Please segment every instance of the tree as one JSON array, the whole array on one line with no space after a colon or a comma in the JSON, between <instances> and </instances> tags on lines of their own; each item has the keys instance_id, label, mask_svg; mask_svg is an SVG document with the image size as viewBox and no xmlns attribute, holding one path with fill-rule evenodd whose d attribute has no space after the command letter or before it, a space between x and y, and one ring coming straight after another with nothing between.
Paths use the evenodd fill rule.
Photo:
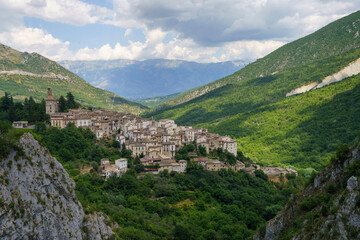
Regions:
<instances>
[{"instance_id":1,"label":"tree","mask_svg":"<svg viewBox=\"0 0 360 240\"><path fill-rule=\"evenodd\" d=\"M198 147L198 155L201 156L206 156L207 155L206 148L204 146L200 145Z\"/></svg>"},{"instance_id":2,"label":"tree","mask_svg":"<svg viewBox=\"0 0 360 240\"><path fill-rule=\"evenodd\" d=\"M145 168L143 164L139 164L135 166L135 171L138 173L145 171Z\"/></svg>"},{"instance_id":3,"label":"tree","mask_svg":"<svg viewBox=\"0 0 360 240\"><path fill-rule=\"evenodd\" d=\"M120 148L120 144L119 141L114 140L112 143L111 147L112 145L112 147L117 149Z\"/></svg>"},{"instance_id":4,"label":"tree","mask_svg":"<svg viewBox=\"0 0 360 240\"><path fill-rule=\"evenodd\" d=\"M262 179L266 181L268 181L268 176L261 170L255 170L254 172L255 176Z\"/></svg>"},{"instance_id":5,"label":"tree","mask_svg":"<svg viewBox=\"0 0 360 240\"><path fill-rule=\"evenodd\" d=\"M16 120L16 115L14 106L13 104L11 105L10 106L8 113L8 120L12 122Z\"/></svg>"},{"instance_id":6,"label":"tree","mask_svg":"<svg viewBox=\"0 0 360 240\"><path fill-rule=\"evenodd\" d=\"M191 239L191 235L189 229L181 225L176 225L173 231L174 239L179 240L186 240Z\"/></svg>"},{"instance_id":7,"label":"tree","mask_svg":"<svg viewBox=\"0 0 360 240\"><path fill-rule=\"evenodd\" d=\"M11 105L11 99L6 91L5 94L2 98L1 96L0 103L1 103L0 108L1 108L0 110L3 111L8 112L9 109Z\"/></svg>"},{"instance_id":8,"label":"tree","mask_svg":"<svg viewBox=\"0 0 360 240\"><path fill-rule=\"evenodd\" d=\"M64 97L62 96L60 96L59 101L59 112L66 112L67 110L67 103Z\"/></svg>"},{"instance_id":9,"label":"tree","mask_svg":"<svg viewBox=\"0 0 360 240\"><path fill-rule=\"evenodd\" d=\"M44 132L46 131L46 127L45 123L41 122L36 122L35 125L35 132L38 133Z\"/></svg>"},{"instance_id":10,"label":"tree","mask_svg":"<svg viewBox=\"0 0 360 240\"><path fill-rule=\"evenodd\" d=\"M12 122L6 121L0 121L0 134L4 134L7 133L10 128L12 128L11 123Z\"/></svg>"},{"instance_id":11,"label":"tree","mask_svg":"<svg viewBox=\"0 0 360 240\"><path fill-rule=\"evenodd\" d=\"M28 121L32 123L36 122L37 118L36 109L36 103L32 97L30 97L28 101L26 106L24 106L24 110L25 110L28 117L27 118Z\"/></svg>"},{"instance_id":12,"label":"tree","mask_svg":"<svg viewBox=\"0 0 360 240\"><path fill-rule=\"evenodd\" d=\"M342 146L341 144L337 150L336 155L336 156L339 160L343 162L344 161L349 157L350 151L349 146L346 144L342 144Z\"/></svg>"},{"instance_id":13,"label":"tree","mask_svg":"<svg viewBox=\"0 0 360 240\"><path fill-rule=\"evenodd\" d=\"M74 97L71 92L68 92L66 98L67 98L66 103L66 107L69 109L75 109L77 107Z\"/></svg>"}]
</instances>

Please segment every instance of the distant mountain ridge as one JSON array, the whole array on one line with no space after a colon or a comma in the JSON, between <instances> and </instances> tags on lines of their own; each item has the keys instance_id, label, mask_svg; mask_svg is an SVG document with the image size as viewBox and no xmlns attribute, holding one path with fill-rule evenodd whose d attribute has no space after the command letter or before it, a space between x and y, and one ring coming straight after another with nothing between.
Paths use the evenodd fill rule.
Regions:
<instances>
[{"instance_id":1,"label":"distant mountain ridge","mask_svg":"<svg viewBox=\"0 0 360 240\"><path fill-rule=\"evenodd\" d=\"M109 90L114 92L129 99L144 99L174 94L198 87L233 73L251 62L251 60L222 62L216 63L201 63L178 60L155 59L140 61L119 59L119 60L80 61L59 61L61 65L80 76L87 81L95 86Z\"/></svg>"},{"instance_id":2,"label":"distant mountain ridge","mask_svg":"<svg viewBox=\"0 0 360 240\"><path fill-rule=\"evenodd\" d=\"M0 44L0 96L6 91L16 99L22 100L26 97L32 96L36 100L40 100L47 97L47 88L51 86L55 97L64 96L70 91L76 97L78 102L85 106L89 106L133 113L138 114L148 107L128 100L108 91L94 87L73 73L67 70L60 65L36 53L20 52L4 45Z\"/></svg>"}]
</instances>

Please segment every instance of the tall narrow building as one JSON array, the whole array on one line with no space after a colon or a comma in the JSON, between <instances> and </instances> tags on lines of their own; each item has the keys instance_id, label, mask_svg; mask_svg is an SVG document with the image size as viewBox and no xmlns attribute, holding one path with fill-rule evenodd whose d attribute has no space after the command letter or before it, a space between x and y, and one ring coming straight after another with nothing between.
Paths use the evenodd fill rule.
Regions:
<instances>
[{"instance_id":1,"label":"tall narrow building","mask_svg":"<svg viewBox=\"0 0 360 240\"><path fill-rule=\"evenodd\" d=\"M59 104L57 100L53 97L51 88L48 88L48 98L45 100L46 104L46 113L50 115L54 114L54 113L58 112L58 106Z\"/></svg>"}]
</instances>

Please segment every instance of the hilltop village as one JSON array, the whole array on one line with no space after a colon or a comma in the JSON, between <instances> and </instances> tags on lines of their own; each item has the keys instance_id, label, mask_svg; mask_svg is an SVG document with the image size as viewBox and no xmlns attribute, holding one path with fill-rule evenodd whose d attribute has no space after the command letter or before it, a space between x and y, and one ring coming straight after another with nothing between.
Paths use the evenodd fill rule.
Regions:
<instances>
[{"instance_id":1,"label":"hilltop village","mask_svg":"<svg viewBox=\"0 0 360 240\"><path fill-rule=\"evenodd\" d=\"M175 161L175 152L188 144L194 143L196 148L201 146L205 149L207 154L216 149L221 148L237 157L237 141L228 136L221 136L218 134L208 133L207 129L203 128L193 128L190 126L178 126L173 120L165 119L155 121L154 117L151 120L130 114L121 113L113 111L98 109L94 110L82 109L70 109L69 112L58 112L58 101L53 97L51 89L49 87L46 101L46 113L50 115L51 126L59 128L65 128L67 124L72 123L77 127L89 128L94 133L97 138L109 137L115 135L117 140L120 144L120 149L125 148L132 151L132 157L140 156L141 163L145 166L157 166L157 168L147 170L155 173L167 169L168 171L185 172L187 161L183 160ZM267 175L271 176L285 175L289 173L297 173L293 170L274 167L261 168L263 167L254 164L247 166L239 160L233 165L217 160L204 157L197 157L196 155L192 158L206 170L213 171L230 168L236 171L243 170L253 174L256 169L262 169ZM113 174L121 175L127 168L127 164L126 159L115 160L115 164L111 164L107 159L102 159L100 168L105 178Z\"/></svg>"}]
</instances>

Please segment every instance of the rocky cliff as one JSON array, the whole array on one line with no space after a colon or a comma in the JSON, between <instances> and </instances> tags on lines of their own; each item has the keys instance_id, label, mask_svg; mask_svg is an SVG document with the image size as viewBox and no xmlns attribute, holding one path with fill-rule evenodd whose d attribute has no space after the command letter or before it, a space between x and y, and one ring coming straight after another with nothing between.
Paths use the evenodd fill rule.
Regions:
<instances>
[{"instance_id":1,"label":"rocky cliff","mask_svg":"<svg viewBox=\"0 0 360 240\"><path fill-rule=\"evenodd\" d=\"M331 165L323 170L320 174L316 175L311 183L304 190L292 198L280 213L273 219L268 222L265 227L261 228L253 238L255 240L290 239L298 240L303 239L360 239L360 197L359 193L360 169L360 161L358 148L354 148L351 152L344 154L333 161Z\"/></svg>"},{"instance_id":2,"label":"rocky cliff","mask_svg":"<svg viewBox=\"0 0 360 240\"><path fill-rule=\"evenodd\" d=\"M20 138L18 150L13 149L5 159L0 159L0 239L109 239L113 234L111 228L104 223L106 217L99 213L86 216L80 203L77 199L75 193L75 184L61 165L55 158L51 156L47 149L39 144L30 133L26 133Z\"/></svg>"}]
</instances>

